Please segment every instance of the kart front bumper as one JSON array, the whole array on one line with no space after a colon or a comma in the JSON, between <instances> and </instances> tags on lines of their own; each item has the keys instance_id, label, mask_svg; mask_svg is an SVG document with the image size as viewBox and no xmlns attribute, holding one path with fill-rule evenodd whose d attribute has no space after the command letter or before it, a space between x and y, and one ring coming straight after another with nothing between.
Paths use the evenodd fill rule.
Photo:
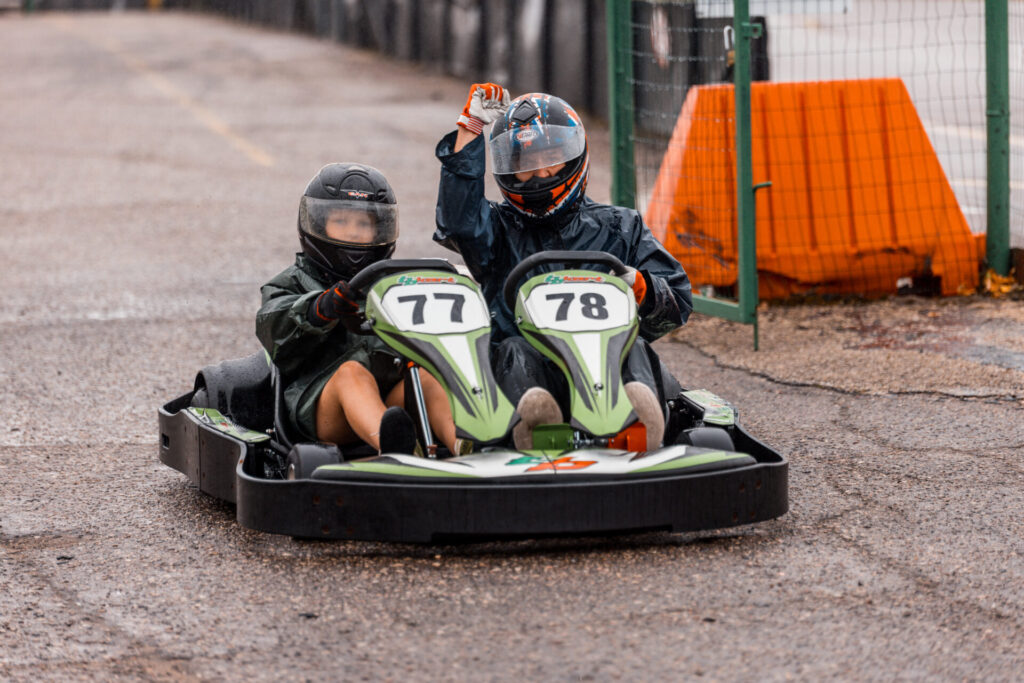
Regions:
<instances>
[{"instance_id":1,"label":"kart front bumper","mask_svg":"<svg viewBox=\"0 0 1024 683\"><path fill-rule=\"evenodd\" d=\"M458 480L409 481L324 479L281 480L259 477L258 455L262 440L257 433L238 433L201 420L186 410L188 395L167 403L160 411L160 461L183 473L205 493L236 504L237 522L250 529L307 538L424 543L480 539L629 533L660 530L678 532L717 529L773 519L788 511L788 465L785 459L735 426L733 433L737 450L752 456L745 466L683 473L593 477L551 476L494 481Z\"/></svg>"}]
</instances>

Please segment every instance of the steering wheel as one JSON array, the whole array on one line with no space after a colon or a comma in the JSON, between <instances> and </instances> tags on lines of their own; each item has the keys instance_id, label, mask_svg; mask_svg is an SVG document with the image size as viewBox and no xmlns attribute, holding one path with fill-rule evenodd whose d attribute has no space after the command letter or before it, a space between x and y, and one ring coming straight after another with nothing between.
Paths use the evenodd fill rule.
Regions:
<instances>
[{"instance_id":1,"label":"steering wheel","mask_svg":"<svg viewBox=\"0 0 1024 683\"><path fill-rule=\"evenodd\" d=\"M458 274L457 268L445 259L432 258L422 259L389 259L376 262L359 271L348 283L353 289L360 291L371 286L378 280L389 275L403 271L427 269L432 270L440 270ZM360 316L360 318L349 317L343 318L342 322L348 330L354 333L364 335L373 335L371 323Z\"/></svg>"},{"instance_id":2,"label":"steering wheel","mask_svg":"<svg viewBox=\"0 0 1024 683\"><path fill-rule=\"evenodd\" d=\"M423 259L389 259L376 262L359 271L348 283L353 289L361 291L379 279L395 273L410 270L420 270L424 269L445 271L458 274L457 268L445 259L435 258L425 258Z\"/></svg>"},{"instance_id":3,"label":"steering wheel","mask_svg":"<svg viewBox=\"0 0 1024 683\"><path fill-rule=\"evenodd\" d=\"M505 280L503 288L503 294L504 300L509 309L514 310L515 297L520 282L529 271L539 266L554 263L569 265L578 265L596 263L608 266L613 274L622 276L629 272L629 268L622 263L618 258L611 254L599 251L576 251L552 250L531 255L514 267Z\"/></svg>"}]
</instances>

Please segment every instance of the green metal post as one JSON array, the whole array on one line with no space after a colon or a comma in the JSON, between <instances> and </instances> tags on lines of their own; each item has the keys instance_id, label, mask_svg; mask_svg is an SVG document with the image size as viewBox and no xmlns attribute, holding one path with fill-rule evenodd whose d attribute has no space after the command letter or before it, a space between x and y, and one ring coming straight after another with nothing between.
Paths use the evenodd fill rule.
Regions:
<instances>
[{"instance_id":1,"label":"green metal post","mask_svg":"<svg viewBox=\"0 0 1024 683\"><path fill-rule=\"evenodd\" d=\"M1010 135L1008 9L1007 0L985 0L986 24L987 174L987 206L986 255L987 265L1001 275L1008 275L1010 267Z\"/></svg>"},{"instance_id":2,"label":"green metal post","mask_svg":"<svg viewBox=\"0 0 1024 683\"><path fill-rule=\"evenodd\" d=\"M606 16L609 59L609 111L610 119L612 176L611 199L614 204L635 208L635 166L633 140L633 126L634 114L632 84L633 79L632 58L632 23L631 0L606 0Z\"/></svg>"},{"instance_id":3,"label":"green metal post","mask_svg":"<svg viewBox=\"0 0 1024 683\"><path fill-rule=\"evenodd\" d=\"M738 252L738 300L742 322L754 324L755 350L758 344L757 331L758 282L757 275L755 223L755 190L752 179L750 52L752 38L759 36L763 26L750 24L748 0L734 0L735 70L736 165Z\"/></svg>"}]
</instances>

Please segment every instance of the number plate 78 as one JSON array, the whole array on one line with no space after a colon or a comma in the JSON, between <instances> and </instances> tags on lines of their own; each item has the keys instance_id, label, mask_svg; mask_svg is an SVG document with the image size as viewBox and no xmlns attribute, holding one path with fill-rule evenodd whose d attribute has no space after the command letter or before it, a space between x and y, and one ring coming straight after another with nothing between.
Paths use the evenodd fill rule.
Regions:
<instances>
[{"instance_id":1,"label":"number plate 78","mask_svg":"<svg viewBox=\"0 0 1024 683\"><path fill-rule=\"evenodd\" d=\"M532 289L524 302L525 309L536 327L568 332L583 331L597 331L615 328L629 324L635 316L635 306L630 295L610 282L588 282L584 283L563 283L538 285Z\"/></svg>"}]
</instances>

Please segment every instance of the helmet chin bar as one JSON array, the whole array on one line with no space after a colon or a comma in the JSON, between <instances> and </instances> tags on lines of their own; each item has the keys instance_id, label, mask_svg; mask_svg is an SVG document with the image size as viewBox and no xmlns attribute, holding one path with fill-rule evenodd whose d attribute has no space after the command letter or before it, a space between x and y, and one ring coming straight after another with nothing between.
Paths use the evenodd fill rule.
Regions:
<instances>
[{"instance_id":1,"label":"helmet chin bar","mask_svg":"<svg viewBox=\"0 0 1024 683\"><path fill-rule=\"evenodd\" d=\"M300 242L304 253L327 277L336 280L349 280L365 267L377 261L389 258L394 253L395 243L363 247L334 244L304 233L300 230Z\"/></svg>"},{"instance_id":2,"label":"helmet chin bar","mask_svg":"<svg viewBox=\"0 0 1024 683\"><path fill-rule=\"evenodd\" d=\"M568 162L564 168L554 175L547 178L532 177L525 181L519 181L514 174L495 174L496 183L508 202L518 211L530 220L541 220L554 217L576 205L585 194L588 170L588 153L585 148L583 154ZM563 186L565 190L558 197L554 196L554 192ZM566 187L572 180L574 176L579 176L570 186Z\"/></svg>"}]
</instances>

